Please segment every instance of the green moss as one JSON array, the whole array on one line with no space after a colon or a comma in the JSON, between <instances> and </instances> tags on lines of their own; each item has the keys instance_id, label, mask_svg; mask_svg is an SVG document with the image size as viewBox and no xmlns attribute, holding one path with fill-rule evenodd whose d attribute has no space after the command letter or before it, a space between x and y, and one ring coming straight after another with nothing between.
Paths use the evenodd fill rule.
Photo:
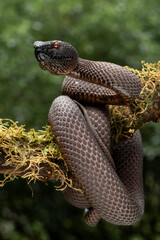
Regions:
<instances>
[{"instance_id":1,"label":"green moss","mask_svg":"<svg viewBox=\"0 0 160 240\"><path fill-rule=\"evenodd\" d=\"M160 62L152 64L153 63L146 63L142 60L142 70L137 70L127 67L131 71L135 73L140 79L142 83L142 89L139 98L135 99L135 101L129 107L125 106L110 106L111 123L112 133L112 144L115 146L120 142L128 138L132 137L133 133L138 129L148 122L152 121L156 122L160 121L160 110L158 109L158 105L160 101Z\"/></svg>"},{"instance_id":2,"label":"green moss","mask_svg":"<svg viewBox=\"0 0 160 240\"><path fill-rule=\"evenodd\" d=\"M6 157L5 163L3 164L3 168L6 168L3 181L0 182L2 187L6 181L12 180L19 176L28 180L28 182L38 180L45 181L49 179L54 179L61 180L61 184L60 188L64 189L67 185L72 186L72 180L68 178L68 169L66 164L62 157L54 136L50 126L43 127L43 129L36 132L33 128L26 132L24 125L18 126L18 123L8 119L0 119L0 149L5 153ZM156 102L158 98L159 101L160 79L160 61L156 64L150 64L142 62L142 70L139 71L129 68L133 72L138 75L142 82L143 88L138 99L129 107L125 106L110 106L111 123L112 133L112 142L114 148L119 142L131 137L135 131L149 121L153 120L153 116L155 117L155 121L160 121L160 109L156 110L157 107Z\"/></svg>"},{"instance_id":3,"label":"green moss","mask_svg":"<svg viewBox=\"0 0 160 240\"><path fill-rule=\"evenodd\" d=\"M20 127L17 122L13 122L12 120L4 119L0 121L0 147L6 155L6 160L4 165L3 163L3 167L7 169L4 175L4 180L0 182L2 187L6 181L15 179L16 177L20 176L23 178L27 178L28 182L38 180L45 181L49 178L61 179L62 183L61 187L67 184L71 184L71 180L68 179L66 174L61 169L58 163L58 161L62 162L61 154L51 129L49 126L45 126L42 130L37 131L37 132L33 129L27 132L22 124ZM43 177L41 173L46 166L47 168L46 172ZM49 177L46 177L48 173Z\"/></svg>"}]
</instances>

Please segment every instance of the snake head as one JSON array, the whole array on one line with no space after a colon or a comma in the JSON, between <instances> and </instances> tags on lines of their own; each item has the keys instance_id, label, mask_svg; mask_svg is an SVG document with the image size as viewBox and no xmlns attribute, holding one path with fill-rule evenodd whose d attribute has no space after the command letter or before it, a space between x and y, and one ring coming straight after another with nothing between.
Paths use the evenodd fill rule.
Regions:
<instances>
[{"instance_id":1,"label":"snake head","mask_svg":"<svg viewBox=\"0 0 160 240\"><path fill-rule=\"evenodd\" d=\"M40 41L36 41L33 45L35 49L35 55L40 65L40 66L43 70L47 70L53 74L56 75L65 75L70 72L75 68L76 68L78 61L78 54L76 50L73 46L68 43L60 41L55 40L53 41L46 41L44 42Z\"/></svg>"}]
</instances>

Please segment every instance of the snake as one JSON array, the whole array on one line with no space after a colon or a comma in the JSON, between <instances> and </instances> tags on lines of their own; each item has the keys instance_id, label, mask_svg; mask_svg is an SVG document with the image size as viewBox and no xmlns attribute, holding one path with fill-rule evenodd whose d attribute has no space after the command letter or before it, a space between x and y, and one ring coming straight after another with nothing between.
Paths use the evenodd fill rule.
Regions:
<instances>
[{"instance_id":1,"label":"snake","mask_svg":"<svg viewBox=\"0 0 160 240\"><path fill-rule=\"evenodd\" d=\"M37 41L33 44L36 58L40 66L43 70L47 70L52 74L65 76L62 86L62 95L55 99L50 108L48 116L48 121L52 129L63 157L67 164L72 181L73 187L67 186L63 193L64 196L69 203L78 208L84 209L84 221L90 226L96 226L101 219L116 225L130 225L135 223L142 218L144 211L143 176L143 158L142 141L140 131L136 130L132 138L120 143L113 149L111 142L111 123L108 105L120 105L129 106L139 95L142 88L140 79L132 72L126 68L114 63L88 60L79 57L76 48L66 42L58 40L50 41ZM75 190L80 189L80 191Z\"/></svg>"}]
</instances>

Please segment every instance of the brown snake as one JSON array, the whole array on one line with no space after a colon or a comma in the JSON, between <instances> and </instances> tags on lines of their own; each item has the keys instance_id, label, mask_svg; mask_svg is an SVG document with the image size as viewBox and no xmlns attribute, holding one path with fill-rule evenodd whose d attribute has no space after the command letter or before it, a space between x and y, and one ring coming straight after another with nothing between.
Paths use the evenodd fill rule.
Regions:
<instances>
[{"instance_id":1,"label":"brown snake","mask_svg":"<svg viewBox=\"0 0 160 240\"><path fill-rule=\"evenodd\" d=\"M79 58L76 49L71 45L65 42L59 41L38 42L38 41L34 43L35 55L42 69L47 70L53 74L66 76L63 84L62 93L63 95L54 100L49 112L49 121L63 156L67 163L70 170L70 174L73 180L73 186L80 188L82 192L74 190L68 187L64 192L65 198L73 205L77 207L87 209L84 216L85 222L91 226L95 226L101 218L111 223L119 225L129 225L135 223L142 217L144 208L142 169L143 161L141 136L139 131L136 131L131 140L129 140L119 145L112 152L111 140L110 119L107 104L124 105L129 105L140 93L142 86L139 78L127 69L113 63L86 60Z\"/></svg>"}]
</instances>

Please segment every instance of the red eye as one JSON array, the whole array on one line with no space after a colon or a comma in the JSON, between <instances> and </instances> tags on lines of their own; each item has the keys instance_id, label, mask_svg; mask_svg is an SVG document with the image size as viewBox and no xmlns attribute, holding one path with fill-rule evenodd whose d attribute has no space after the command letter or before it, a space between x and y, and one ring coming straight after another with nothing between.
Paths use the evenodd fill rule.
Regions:
<instances>
[{"instance_id":1,"label":"red eye","mask_svg":"<svg viewBox=\"0 0 160 240\"><path fill-rule=\"evenodd\" d=\"M60 44L58 43L60 42L55 42L54 45L55 48L58 48Z\"/></svg>"}]
</instances>

